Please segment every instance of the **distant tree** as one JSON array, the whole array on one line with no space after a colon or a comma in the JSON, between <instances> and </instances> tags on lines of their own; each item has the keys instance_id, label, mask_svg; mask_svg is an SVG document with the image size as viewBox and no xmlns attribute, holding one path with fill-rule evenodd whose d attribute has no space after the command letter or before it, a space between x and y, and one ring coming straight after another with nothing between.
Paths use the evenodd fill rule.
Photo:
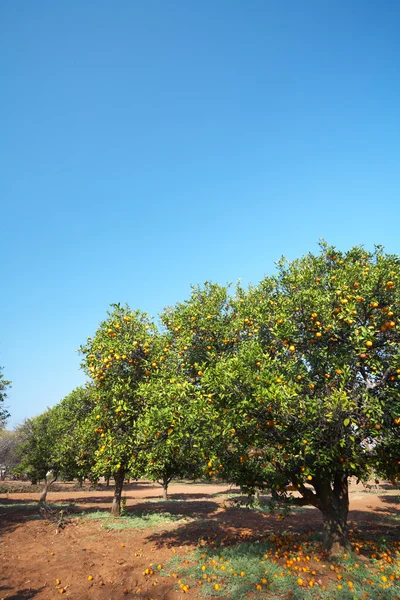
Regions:
<instances>
[{"instance_id":1,"label":"distant tree","mask_svg":"<svg viewBox=\"0 0 400 600\"><path fill-rule=\"evenodd\" d=\"M42 480L46 482L40 501L45 502L50 485L55 482L60 475L70 478L76 478L81 479L89 474L93 466L94 454L91 456L91 460L82 460L82 439L85 429L85 419L91 414L95 403L92 386L77 388L56 405L38 416L27 420L16 430L20 441L19 450L21 457L18 470L25 473L33 483Z\"/></svg>"},{"instance_id":2,"label":"distant tree","mask_svg":"<svg viewBox=\"0 0 400 600\"><path fill-rule=\"evenodd\" d=\"M0 432L0 467L1 469L0 476L3 481L6 476L13 472L13 469L20 463L19 448L22 441L17 432L4 430Z\"/></svg>"},{"instance_id":3,"label":"distant tree","mask_svg":"<svg viewBox=\"0 0 400 600\"><path fill-rule=\"evenodd\" d=\"M47 409L45 412L35 417L25 420L21 426L17 428L18 434L22 440L19 450L21 455L21 460L18 466L19 472L26 474L34 485L39 481L44 480L45 484L40 500L42 502L46 501L47 493L50 486L58 477L60 466L57 461L55 448L56 449L58 430L54 409Z\"/></svg>"},{"instance_id":4,"label":"distant tree","mask_svg":"<svg viewBox=\"0 0 400 600\"><path fill-rule=\"evenodd\" d=\"M84 478L89 476L93 467L94 459L94 454L90 457L87 453L82 461L82 438L85 434L85 421L91 414L95 405L95 389L93 385L89 385L84 387L78 387L56 405L52 410L52 418L54 422L55 440L53 451L53 463L62 476L72 479L76 478L81 482Z\"/></svg>"},{"instance_id":5,"label":"distant tree","mask_svg":"<svg viewBox=\"0 0 400 600\"><path fill-rule=\"evenodd\" d=\"M141 475L162 485L164 500L167 500L168 486L173 478L187 478L194 479L200 477L203 471L203 456L202 447L209 431L209 423L207 417L202 410L205 404L204 400L194 385L178 377L171 377L171 372L165 371L140 387L141 394L145 401L145 409L136 422L136 434L137 454L132 457L132 465Z\"/></svg>"},{"instance_id":6,"label":"distant tree","mask_svg":"<svg viewBox=\"0 0 400 600\"><path fill-rule=\"evenodd\" d=\"M7 396L7 389L11 386L11 382L4 379L2 371L2 367L0 367L0 428L4 427L5 424L9 416L10 416L7 410L2 405L4 401Z\"/></svg>"}]
</instances>

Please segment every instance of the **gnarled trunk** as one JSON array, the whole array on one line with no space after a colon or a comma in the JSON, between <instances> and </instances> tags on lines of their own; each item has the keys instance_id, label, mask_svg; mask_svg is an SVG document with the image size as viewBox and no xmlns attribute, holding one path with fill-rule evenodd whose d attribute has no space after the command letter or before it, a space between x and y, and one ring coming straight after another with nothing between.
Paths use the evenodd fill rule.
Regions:
<instances>
[{"instance_id":1,"label":"gnarled trunk","mask_svg":"<svg viewBox=\"0 0 400 600\"><path fill-rule=\"evenodd\" d=\"M347 521L349 506L348 481L348 476L342 473L336 474L333 486L329 485L322 485L320 490L319 497L320 503L319 507L323 516L323 549L333 556L350 550L350 543L348 538Z\"/></svg>"},{"instance_id":2,"label":"gnarled trunk","mask_svg":"<svg viewBox=\"0 0 400 600\"><path fill-rule=\"evenodd\" d=\"M41 496L39 500L39 503L46 503L47 495L49 487L55 482L57 478L57 474L53 471L50 471L46 474L45 479L45 483Z\"/></svg>"},{"instance_id":3,"label":"gnarled trunk","mask_svg":"<svg viewBox=\"0 0 400 600\"><path fill-rule=\"evenodd\" d=\"M113 501L111 511L112 516L120 516L121 510L121 501L124 478L125 473L124 469L120 468L114 475L115 486L114 493Z\"/></svg>"},{"instance_id":4,"label":"gnarled trunk","mask_svg":"<svg viewBox=\"0 0 400 600\"><path fill-rule=\"evenodd\" d=\"M299 489L301 496L291 500L292 504L299 506L311 505L319 509L323 516L323 549L331 555L337 555L350 550L350 543L348 538L347 521L349 506L348 477L346 473L338 472L334 476L333 483L331 478L325 479L319 475L315 475L312 480L315 493L309 488L305 486L301 479L297 477L293 479L293 483Z\"/></svg>"}]
</instances>

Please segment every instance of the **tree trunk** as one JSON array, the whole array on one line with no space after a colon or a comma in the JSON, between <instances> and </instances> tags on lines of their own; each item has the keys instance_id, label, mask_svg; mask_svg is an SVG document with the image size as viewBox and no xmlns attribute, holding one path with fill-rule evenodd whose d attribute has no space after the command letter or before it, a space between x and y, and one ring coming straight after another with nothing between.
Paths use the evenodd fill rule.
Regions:
<instances>
[{"instance_id":1,"label":"tree trunk","mask_svg":"<svg viewBox=\"0 0 400 600\"><path fill-rule=\"evenodd\" d=\"M163 500L166 501L168 500L168 487L170 482L172 478L167 476L163 476L162 483L161 482L157 482L160 483L162 485L163 491Z\"/></svg>"},{"instance_id":2,"label":"tree trunk","mask_svg":"<svg viewBox=\"0 0 400 600\"><path fill-rule=\"evenodd\" d=\"M163 500L166 501L168 500L168 483L163 483Z\"/></svg>"},{"instance_id":3,"label":"tree trunk","mask_svg":"<svg viewBox=\"0 0 400 600\"><path fill-rule=\"evenodd\" d=\"M83 486L83 481L84 481L83 477L78 477L78 480L79 488L82 488Z\"/></svg>"},{"instance_id":4,"label":"tree trunk","mask_svg":"<svg viewBox=\"0 0 400 600\"><path fill-rule=\"evenodd\" d=\"M45 484L41 495L39 501L39 503L45 503L46 501L48 490L48 484L46 480L45 483Z\"/></svg>"},{"instance_id":5,"label":"tree trunk","mask_svg":"<svg viewBox=\"0 0 400 600\"><path fill-rule=\"evenodd\" d=\"M108 488L110 483L110 475L107 475L105 478L106 487Z\"/></svg>"},{"instance_id":6,"label":"tree trunk","mask_svg":"<svg viewBox=\"0 0 400 600\"><path fill-rule=\"evenodd\" d=\"M323 517L323 549L331 555L337 555L350 550L350 543L348 538L347 521L349 505L348 484L348 476L342 473L338 473L335 477L333 488L329 485L323 486L320 491L320 507Z\"/></svg>"},{"instance_id":7,"label":"tree trunk","mask_svg":"<svg viewBox=\"0 0 400 600\"><path fill-rule=\"evenodd\" d=\"M114 493L113 501L111 511L111 515L116 516L120 516L121 510L121 503L122 491L124 480L124 476L125 472L123 469L119 469L114 475L115 486Z\"/></svg>"},{"instance_id":8,"label":"tree trunk","mask_svg":"<svg viewBox=\"0 0 400 600\"><path fill-rule=\"evenodd\" d=\"M57 477L56 473L53 472L55 471L50 471L46 474L45 479L45 483L41 496L39 500L39 503L46 503L46 500L49 487L56 481Z\"/></svg>"}]
</instances>

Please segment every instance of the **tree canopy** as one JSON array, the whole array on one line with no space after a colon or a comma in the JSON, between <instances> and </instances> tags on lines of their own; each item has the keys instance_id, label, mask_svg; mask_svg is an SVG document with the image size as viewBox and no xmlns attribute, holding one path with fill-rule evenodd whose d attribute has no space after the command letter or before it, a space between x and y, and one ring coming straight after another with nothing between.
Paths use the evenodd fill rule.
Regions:
<instances>
[{"instance_id":1,"label":"tree canopy","mask_svg":"<svg viewBox=\"0 0 400 600\"><path fill-rule=\"evenodd\" d=\"M277 273L246 289L238 287L234 296L228 297L226 288L209 284L193 290L191 298L185 303L177 305L166 322L185 360L184 367L187 376L209 400L215 415L210 421L213 444L209 445L209 473L233 480L251 493L258 487L271 490L276 499L294 504L311 504L320 509L324 516L325 546L328 550L347 545L348 477L353 476L365 481L375 471L394 478L399 475L398 449L400 414L399 392L400 364L398 322L400 314L400 262L398 256L386 255L380 247L369 253L357 247L344 254L322 243L320 255L310 254L291 262L283 259L277 264Z\"/></svg>"}]
</instances>

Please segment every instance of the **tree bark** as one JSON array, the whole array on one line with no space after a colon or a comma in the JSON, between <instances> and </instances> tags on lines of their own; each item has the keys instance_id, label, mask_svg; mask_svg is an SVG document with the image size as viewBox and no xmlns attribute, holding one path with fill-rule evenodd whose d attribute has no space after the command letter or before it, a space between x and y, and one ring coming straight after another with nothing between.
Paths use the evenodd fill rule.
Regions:
<instances>
[{"instance_id":1,"label":"tree bark","mask_svg":"<svg viewBox=\"0 0 400 600\"><path fill-rule=\"evenodd\" d=\"M331 555L337 555L350 550L350 543L348 538L347 521L349 506L348 481L348 476L342 473L338 473L335 477L333 485L322 485L318 495L320 502L319 508L323 516L323 549Z\"/></svg>"},{"instance_id":2,"label":"tree bark","mask_svg":"<svg viewBox=\"0 0 400 600\"><path fill-rule=\"evenodd\" d=\"M167 476L163 476L162 483L161 482L157 482L160 483L162 485L163 491L163 500L166 501L168 500L168 487L170 482L172 478Z\"/></svg>"},{"instance_id":3,"label":"tree bark","mask_svg":"<svg viewBox=\"0 0 400 600\"><path fill-rule=\"evenodd\" d=\"M163 483L163 500L166 501L168 500L168 483Z\"/></svg>"},{"instance_id":4,"label":"tree bark","mask_svg":"<svg viewBox=\"0 0 400 600\"><path fill-rule=\"evenodd\" d=\"M41 496L39 500L39 503L46 503L47 495L49 487L55 482L57 478L57 474L52 471L50 471L46 474L45 479L45 483Z\"/></svg>"},{"instance_id":5,"label":"tree bark","mask_svg":"<svg viewBox=\"0 0 400 600\"><path fill-rule=\"evenodd\" d=\"M120 516L121 510L121 501L124 478L125 473L124 469L119 469L114 475L115 486L114 493L113 501L111 511L111 515L116 516Z\"/></svg>"}]
</instances>

